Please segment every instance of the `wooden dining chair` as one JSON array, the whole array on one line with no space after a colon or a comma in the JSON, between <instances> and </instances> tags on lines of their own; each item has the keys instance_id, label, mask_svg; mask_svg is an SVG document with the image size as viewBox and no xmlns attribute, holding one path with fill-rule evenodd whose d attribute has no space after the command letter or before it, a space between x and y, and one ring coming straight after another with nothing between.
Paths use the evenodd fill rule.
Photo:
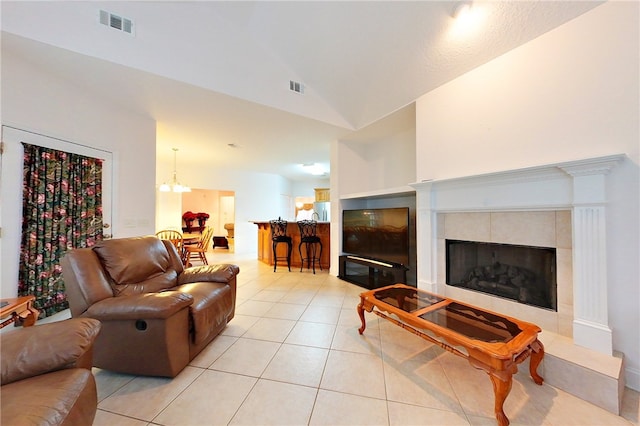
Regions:
<instances>
[{"instance_id":1,"label":"wooden dining chair","mask_svg":"<svg viewBox=\"0 0 640 426\"><path fill-rule=\"evenodd\" d=\"M163 240L167 240L171 242L176 248L181 259L183 259L183 264L185 259L183 234L178 231L170 229L166 229L157 232L156 235L159 239Z\"/></svg>"},{"instance_id":2,"label":"wooden dining chair","mask_svg":"<svg viewBox=\"0 0 640 426\"><path fill-rule=\"evenodd\" d=\"M206 257L206 252L208 251L213 235L213 227L207 227L202 231L202 236L197 245L188 245L184 247L185 256L184 257L186 266L191 266L191 259L201 261L203 264L208 265L208 261Z\"/></svg>"}]
</instances>

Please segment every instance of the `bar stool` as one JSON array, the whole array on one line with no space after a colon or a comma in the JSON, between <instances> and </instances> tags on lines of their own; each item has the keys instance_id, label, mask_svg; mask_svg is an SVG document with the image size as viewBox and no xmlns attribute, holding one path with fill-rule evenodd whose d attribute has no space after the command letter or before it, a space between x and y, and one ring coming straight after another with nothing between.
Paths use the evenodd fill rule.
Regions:
<instances>
[{"instance_id":1,"label":"bar stool","mask_svg":"<svg viewBox=\"0 0 640 426\"><path fill-rule=\"evenodd\" d=\"M277 245L280 243L287 243L287 254L286 258L289 271L291 271L290 266L291 262L292 242L292 237L286 235L288 221L278 218L278 220L271 220L270 223L272 244L274 267L274 273L276 270L278 260L284 260L286 257L277 257Z\"/></svg>"},{"instance_id":2,"label":"bar stool","mask_svg":"<svg viewBox=\"0 0 640 426\"><path fill-rule=\"evenodd\" d=\"M299 250L301 262L301 273L306 259L308 269L312 264L313 273L315 274L316 259L322 271L321 261L320 261L322 253L322 245L320 237L317 236L317 222L313 220L303 220L297 222L301 238L299 246ZM306 258L302 256L301 246L305 244ZM319 253L317 251L319 245Z\"/></svg>"}]
</instances>

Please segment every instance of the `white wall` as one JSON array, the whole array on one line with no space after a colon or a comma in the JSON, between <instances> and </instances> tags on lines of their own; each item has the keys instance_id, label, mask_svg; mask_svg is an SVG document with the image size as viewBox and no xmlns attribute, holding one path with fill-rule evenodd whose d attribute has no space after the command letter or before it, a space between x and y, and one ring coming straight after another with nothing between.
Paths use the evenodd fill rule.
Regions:
<instances>
[{"instance_id":1,"label":"white wall","mask_svg":"<svg viewBox=\"0 0 640 426\"><path fill-rule=\"evenodd\" d=\"M182 193L168 192L164 192L156 191L156 232L165 229L170 229L181 230L183 223L181 218L183 213L182 204ZM158 186L164 182L163 180L159 180L160 184Z\"/></svg>"},{"instance_id":2,"label":"white wall","mask_svg":"<svg viewBox=\"0 0 640 426\"><path fill-rule=\"evenodd\" d=\"M354 142L345 142L339 141L335 148L337 151L337 158L339 158L339 167L332 166L332 183L334 181L340 195L355 193L372 189L368 183L369 168L364 151L366 147L365 144Z\"/></svg>"},{"instance_id":3,"label":"white wall","mask_svg":"<svg viewBox=\"0 0 640 426\"><path fill-rule=\"evenodd\" d=\"M566 24L429 93L417 101L417 166L418 180L476 174L624 152L638 159L638 2L610 2L598 7Z\"/></svg>"},{"instance_id":4,"label":"white wall","mask_svg":"<svg viewBox=\"0 0 640 426\"><path fill-rule=\"evenodd\" d=\"M628 160L614 169L608 177L610 198L607 209L609 313L615 349L625 354L627 384L636 389L640 389L640 341L638 331L640 306L639 271L639 166L640 162L638 121L639 113L639 4L635 2L609 2L421 97L417 102L417 164L417 180L450 178L620 153L627 154Z\"/></svg>"},{"instance_id":5,"label":"white wall","mask_svg":"<svg viewBox=\"0 0 640 426\"><path fill-rule=\"evenodd\" d=\"M370 192L405 186L416 181L415 159L416 147L416 140L415 109L412 104L376 122L345 137L339 141L337 147L338 164L332 164L332 176L337 184L340 195Z\"/></svg>"},{"instance_id":6,"label":"white wall","mask_svg":"<svg viewBox=\"0 0 640 426\"><path fill-rule=\"evenodd\" d=\"M415 129L410 129L389 136L383 140L366 142L339 141L339 152L340 164L337 171L340 195L375 191L404 186L414 182L416 174L415 167Z\"/></svg>"},{"instance_id":7,"label":"white wall","mask_svg":"<svg viewBox=\"0 0 640 426\"><path fill-rule=\"evenodd\" d=\"M147 117L137 116L101 101L74 84L31 65L17 54L3 49L1 81L2 124L27 130L112 152L114 169L112 232L117 237L149 234L154 232L155 194L155 122ZM17 292L17 263L7 262L3 256L0 293L4 297L13 297ZM21 229L21 205L17 203L2 204L2 229ZM8 238L1 238L2 253L14 253L19 250L19 242ZM5 155L2 160L4 167L19 167L20 157ZM1 181L3 189L21 186L22 182L13 178Z\"/></svg>"},{"instance_id":8,"label":"white wall","mask_svg":"<svg viewBox=\"0 0 640 426\"><path fill-rule=\"evenodd\" d=\"M293 197L311 197L315 198L315 188L329 188L330 185L329 178L313 178L308 180L292 182L292 193Z\"/></svg>"}]
</instances>

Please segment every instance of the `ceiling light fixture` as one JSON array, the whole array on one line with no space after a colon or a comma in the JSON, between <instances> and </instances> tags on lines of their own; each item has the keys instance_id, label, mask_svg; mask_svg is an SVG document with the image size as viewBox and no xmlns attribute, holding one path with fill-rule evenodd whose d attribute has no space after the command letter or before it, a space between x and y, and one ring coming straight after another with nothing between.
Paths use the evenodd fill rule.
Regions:
<instances>
[{"instance_id":1,"label":"ceiling light fixture","mask_svg":"<svg viewBox=\"0 0 640 426\"><path fill-rule=\"evenodd\" d=\"M475 3L471 1L462 1L457 3L455 8L452 13L453 18L451 24L448 34L452 42L470 42L474 37L479 36L489 15L489 9L485 3Z\"/></svg>"},{"instance_id":2,"label":"ceiling light fixture","mask_svg":"<svg viewBox=\"0 0 640 426\"><path fill-rule=\"evenodd\" d=\"M174 167L172 180L171 185L164 183L159 187L159 191L164 192L174 192L178 193L187 192L191 192L191 188L187 186L184 186L179 183L177 179L177 170L176 166L177 160L177 154L178 148L171 148L174 152Z\"/></svg>"},{"instance_id":3,"label":"ceiling light fixture","mask_svg":"<svg viewBox=\"0 0 640 426\"><path fill-rule=\"evenodd\" d=\"M473 2L471 1L463 1L459 3L458 3L454 9L452 14L453 18L457 19L459 18L463 20L465 16L469 14L472 8Z\"/></svg>"},{"instance_id":4,"label":"ceiling light fixture","mask_svg":"<svg viewBox=\"0 0 640 426\"><path fill-rule=\"evenodd\" d=\"M325 174L325 172L322 166L318 164L314 163L304 163L306 164L302 164L302 166L306 172L316 176L320 176Z\"/></svg>"}]
</instances>

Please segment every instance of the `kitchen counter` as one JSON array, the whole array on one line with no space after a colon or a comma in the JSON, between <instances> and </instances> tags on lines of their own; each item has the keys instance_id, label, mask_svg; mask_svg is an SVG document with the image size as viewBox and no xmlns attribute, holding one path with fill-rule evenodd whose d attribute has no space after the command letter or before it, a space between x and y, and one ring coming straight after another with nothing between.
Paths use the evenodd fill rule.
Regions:
<instances>
[{"instance_id":1,"label":"kitchen counter","mask_svg":"<svg viewBox=\"0 0 640 426\"><path fill-rule=\"evenodd\" d=\"M269 221L252 221L258 228L258 260L269 265L273 265L273 257L271 235L271 230ZM330 263L330 222L317 222L317 234L320 238L322 245L322 252L320 261L323 269L329 269ZM299 251L300 235L298 226L295 221L289 221L287 225L287 235L292 236L292 249L291 262L292 272L294 267L299 269L301 265L301 260ZM286 244L279 244L277 248L278 250L278 257L286 257ZM280 261L278 266L282 265L286 268L285 262ZM302 247L303 255L306 256L304 247ZM317 263L316 268L318 269Z\"/></svg>"}]
</instances>

